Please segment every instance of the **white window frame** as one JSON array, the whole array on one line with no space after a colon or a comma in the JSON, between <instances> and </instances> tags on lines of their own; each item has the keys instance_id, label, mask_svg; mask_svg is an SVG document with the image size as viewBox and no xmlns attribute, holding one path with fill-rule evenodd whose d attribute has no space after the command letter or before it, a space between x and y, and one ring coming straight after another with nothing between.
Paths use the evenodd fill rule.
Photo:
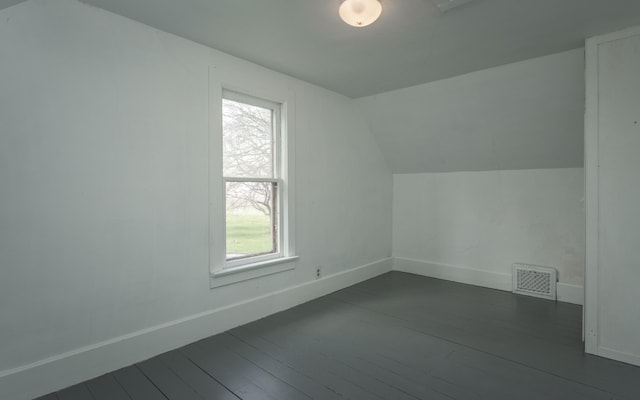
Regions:
<instances>
[{"instance_id":1,"label":"white window frame","mask_svg":"<svg viewBox=\"0 0 640 400\"><path fill-rule=\"evenodd\" d=\"M291 91L267 85L260 87L249 88L217 80L215 68L211 67L209 71L210 88L209 93L209 189L210 195L209 208L210 212L209 231L210 287L214 288L294 269L296 265L294 222L295 209L294 172L294 138L293 134L294 120L294 97ZM258 181L277 182L278 246L276 253L267 254L230 260L226 260L226 202L225 187L227 181ZM274 178L223 178L222 153L222 98L273 110L274 123L277 127L274 137Z\"/></svg>"}]
</instances>

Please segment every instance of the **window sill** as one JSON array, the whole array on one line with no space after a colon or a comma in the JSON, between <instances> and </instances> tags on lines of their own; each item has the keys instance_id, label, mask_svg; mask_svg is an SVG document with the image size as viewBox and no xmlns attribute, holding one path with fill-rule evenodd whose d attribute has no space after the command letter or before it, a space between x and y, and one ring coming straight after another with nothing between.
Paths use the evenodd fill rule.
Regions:
<instances>
[{"instance_id":1,"label":"window sill","mask_svg":"<svg viewBox=\"0 0 640 400\"><path fill-rule=\"evenodd\" d=\"M265 276L274 274L294 269L296 266L295 261L300 257L296 256L290 256L248 264L236 267L222 269L211 273L210 287L214 288L228 285Z\"/></svg>"}]
</instances>

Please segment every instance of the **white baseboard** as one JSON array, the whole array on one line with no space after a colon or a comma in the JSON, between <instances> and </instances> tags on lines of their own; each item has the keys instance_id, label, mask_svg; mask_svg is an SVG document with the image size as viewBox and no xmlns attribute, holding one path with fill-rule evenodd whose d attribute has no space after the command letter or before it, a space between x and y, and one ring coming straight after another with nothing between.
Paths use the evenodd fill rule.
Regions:
<instances>
[{"instance_id":1,"label":"white baseboard","mask_svg":"<svg viewBox=\"0 0 640 400\"><path fill-rule=\"evenodd\" d=\"M511 274L498 273L463 267L441 264L430 262L396 257L394 260L394 266L393 270L431 277L456 282L506 291L511 291L512 281Z\"/></svg>"},{"instance_id":2,"label":"white baseboard","mask_svg":"<svg viewBox=\"0 0 640 400\"><path fill-rule=\"evenodd\" d=\"M490 272L472 268L449 265L425 261L396 257L394 260L394 265L393 270L431 277L451 281L506 291L512 291L512 277L511 273L502 273ZM582 305L584 291L583 286L560 283L558 283L557 288L558 301Z\"/></svg>"},{"instance_id":3,"label":"white baseboard","mask_svg":"<svg viewBox=\"0 0 640 400\"><path fill-rule=\"evenodd\" d=\"M558 301L574 304L580 305L584 305L584 287L579 285L575 285L562 283L557 283L557 297Z\"/></svg>"},{"instance_id":4,"label":"white baseboard","mask_svg":"<svg viewBox=\"0 0 640 400\"><path fill-rule=\"evenodd\" d=\"M640 366L640 355L631 353L623 352L606 347L600 346L598 349L598 354L599 356L611 359L636 366Z\"/></svg>"},{"instance_id":5,"label":"white baseboard","mask_svg":"<svg viewBox=\"0 0 640 400\"><path fill-rule=\"evenodd\" d=\"M9 370L0 371L0 399L26 400L55 391L120 368L133 364L196 341L284 310L393 270L393 258L388 258L269 294L234 304L187 317L58 355L34 363Z\"/></svg>"}]
</instances>

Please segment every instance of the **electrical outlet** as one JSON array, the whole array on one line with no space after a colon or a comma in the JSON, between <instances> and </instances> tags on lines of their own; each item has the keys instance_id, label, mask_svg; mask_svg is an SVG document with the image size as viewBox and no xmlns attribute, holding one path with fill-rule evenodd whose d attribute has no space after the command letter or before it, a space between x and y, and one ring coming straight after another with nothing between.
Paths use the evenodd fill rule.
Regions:
<instances>
[{"instance_id":1,"label":"electrical outlet","mask_svg":"<svg viewBox=\"0 0 640 400\"><path fill-rule=\"evenodd\" d=\"M321 276L321 266L317 266L316 269L316 279L319 279Z\"/></svg>"}]
</instances>

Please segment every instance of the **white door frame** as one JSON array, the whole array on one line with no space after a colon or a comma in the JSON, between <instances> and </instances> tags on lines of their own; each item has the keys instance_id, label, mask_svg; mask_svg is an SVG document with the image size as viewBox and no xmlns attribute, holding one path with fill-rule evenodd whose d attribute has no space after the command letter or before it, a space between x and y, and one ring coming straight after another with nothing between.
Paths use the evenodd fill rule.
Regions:
<instances>
[{"instance_id":1,"label":"white door frame","mask_svg":"<svg viewBox=\"0 0 640 400\"><path fill-rule=\"evenodd\" d=\"M599 63L599 46L605 43L630 37L640 35L640 26L621 31L590 38L586 42L586 99L585 122L585 201L586 223L586 249L584 318L585 352L601 356L629 362L630 360L621 359L619 354L602 347L599 341L599 326L598 322L599 304L598 300L599 290L598 280L599 274L599 194L598 190L599 182L599 161L598 157L599 129L599 95L598 91Z\"/></svg>"}]
</instances>

